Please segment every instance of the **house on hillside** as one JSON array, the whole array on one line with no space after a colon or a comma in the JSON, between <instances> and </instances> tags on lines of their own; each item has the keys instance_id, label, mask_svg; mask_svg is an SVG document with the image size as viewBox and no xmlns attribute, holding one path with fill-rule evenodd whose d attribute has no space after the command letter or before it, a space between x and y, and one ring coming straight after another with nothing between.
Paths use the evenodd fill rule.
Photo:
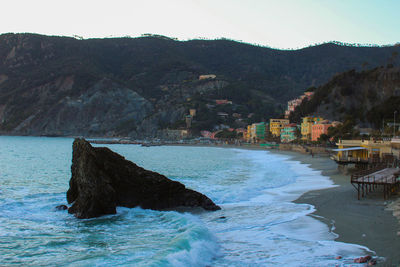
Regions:
<instances>
[{"instance_id":1,"label":"house on hillside","mask_svg":"<svg viewBox=\"0 0 400 267\"><path fill-rule=\"evenodd\" d=\"M285 119L288 119L290 115L290 113L294 112L295 108L301 104L304 99L311 99L311 98L314 94L314 92L305 92L304 94L297 98L289 101L288 102L287 110L285 112Z\"/></svg>"},{"instance_id":2,"label":"house on hillside","mask_svg":"<svg viewBox=\"0 0 400 267\"><path fill-rule=\"evenodd\" d=\"M226 99L223 99L219 100L215 100L215 103L218 105L233 104L231 103L233 102Z\"/></svg>"},{"instance_id":3,"label":"house on hillside","mask_svg":"<svg viewBox=\"0 0 400 267\"><path fill-rule=\"evenodd\" d=\"M216 75L214 74L208 74L206 75L201 75L199 76L199 80L211 79L215 79L216 77Z\"/></svg>"}]
</instances>

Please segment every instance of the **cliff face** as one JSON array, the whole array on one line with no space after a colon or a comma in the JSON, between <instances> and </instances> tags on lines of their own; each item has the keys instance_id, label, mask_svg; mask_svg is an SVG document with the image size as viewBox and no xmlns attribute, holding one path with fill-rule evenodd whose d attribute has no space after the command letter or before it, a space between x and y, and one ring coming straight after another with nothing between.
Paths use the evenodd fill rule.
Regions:
<instances>
[{"instance_id":1,"label":"cliff face","mask_svg":"<svg viewBox=\"0 0 400 267\"><path fill-rule=\"evenodd\" d=\"M305 88L325 82L334 74L353 68L371 67L400 62L394 53L400 52L400 47L350 47L328 44L292 51L284 51L252 46L225 40L206 41L196 40L185 42L153 37L79 40L63 37L52 37L29 34L0 34L0 133L40 135L82 135L101 136L128 135L134 137L156 136L163 129L182 121L189 108L201 110L197 119L198 127L212 127L217 112L240 113L245 117L252 112L259 118L281 114L287 100L301 94ZM206 110L204 106L215 99L231 99L234 103L232 110ZM199 75L215 74L217 79L199 80Z\"/></svg>"},{"instance_id":2,"label":"cliff face","mask_svg":"<svg viewBox=\"0 0 400 267\"><path fill-rule=\"evenodd\" d=\"M354 70L337 75L332 80L316 89L313 98L308 102L303 103L296 111L292 117L300 118L300 116L310 114L321 116L327 119L334 120L343 121L350 116L354 119L356 123L363 127L382 127L382 120L393 120L393 114L396 110L400 111L399 107L400 101L400 68L392 67L387 68L383 67L379 67L372 70L358 72Z\"/></svg>"}]
</instances>

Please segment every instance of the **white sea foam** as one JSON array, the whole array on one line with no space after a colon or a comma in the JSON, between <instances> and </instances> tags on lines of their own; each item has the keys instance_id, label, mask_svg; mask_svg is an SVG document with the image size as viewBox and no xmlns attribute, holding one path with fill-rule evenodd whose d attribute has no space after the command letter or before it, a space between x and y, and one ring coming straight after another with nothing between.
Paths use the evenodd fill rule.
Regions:
<instances>
[{"instance_id":1,"label":"white sea foam","mask_svg":"<svg viewBox=\"0 0 400 267\"><path fill-rule=\"evenodd\" d=\"M1 192L0 197L0 263L7 265L24 265L121 266L283 266L327 266L348 264L353 257L362 255L366 249L357 245L334 242L335 236L330 227L307 215L315 210L314 206L290 202L305 192L334 186L330 180L308 166L292 160L288 156L276 155L263 151L250 151L231 149L176 147L144 147L121 145L109 146L114 150L142 166L164 174L168 177L182 182L190 188L204 193L222 207L220 211L195 214L119 208L117 214L86 220L78 220L65 211L56 211L54 207L65 202L65 194L70 176L71 139L22 138L0 137L0 166L3 171L0 175ZM343 260L334 260L337 255L343 256Z\"/></svg>"},{"instance_id":2,"label":"white sea foam","mask_svg":"<svg viewBox=\"0 0 400 267\"><path fill-rule=\"evenodd\" d=\"M250 266L254 265L265 266L273 265L296 266L326 266L346 264L356 256L362 255L369 249L357 245L340 243L333 240L337 237L327 225L309 216L315 209L312 205L304 204L296 204L291 202L306 192L335 186L329 178L322 175L320 171L311 169L308 165L292 160L286 156L276 155L262 151L244 151L237 153L243 161L249 161L247 172L251 174L242 184L231 185L232 192L226 194L232 196L230 202L223 203L223 216L227 218L222 222L216 219L205 219L220 241L223 258L217 260L217 264L223 266ZM342 260L336 260L335 256L343 256ZM234 196L239 191L239 197ZM208 214L204 217L214 216Z\"/></svg>"}]
</instances>

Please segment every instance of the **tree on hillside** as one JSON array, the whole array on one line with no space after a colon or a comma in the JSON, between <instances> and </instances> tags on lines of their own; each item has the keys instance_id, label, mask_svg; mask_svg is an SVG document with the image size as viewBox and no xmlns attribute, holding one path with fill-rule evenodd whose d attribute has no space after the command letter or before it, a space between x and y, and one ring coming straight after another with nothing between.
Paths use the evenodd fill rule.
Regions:
<instances>
[{"instance_id":1,"label":"tree on hillside","mask_svg":"<svg viewBox=\"0 0 400 267\"><path fill-rule=\"evenodd\" d=\"M351 139L358 138L360 137L360 133L355 128L356 124L354 119L351 115L347 115L345 119L344 123L339 125L336 127L329 127L327 136L329 139L333 138L333 141L336 142L340 139Z\"/></svg>"},{"instance_id":2,"label":"tree on hillside","mask_svg":"<svg viewBox=\"0 0 400 267\"><path fill-rule=\"evenodd\" d=\"M227 139L233 139L237 137L237 133L234 131L230 131L226 129L223 130L219 132L215 135L216 138Z\"/></svg>"}]
</instances>

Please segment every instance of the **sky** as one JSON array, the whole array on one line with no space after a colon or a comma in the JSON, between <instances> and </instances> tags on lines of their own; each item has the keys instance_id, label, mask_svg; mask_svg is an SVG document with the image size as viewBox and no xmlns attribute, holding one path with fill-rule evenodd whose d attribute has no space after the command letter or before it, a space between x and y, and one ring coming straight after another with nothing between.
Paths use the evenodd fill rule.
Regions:
<instances>
[{"instance_id":1,"label":"sky","mask_svg":"<svg viewBox=\"0 0 400 267\"><path fill-rule=\"evenodd\" d=\"M158 34L183 40L194 39L199 37L208 39L225 38L281 49L296 49L319 43L330 41L337 41L349 43L388 45L400 42L400 0L235 0L74 0L1 0L0 33L21 33L26 32L62 36L81 36L85 38L119 37L126 36L137 37L146 33Z\"/></svg>"}]
</instances>

